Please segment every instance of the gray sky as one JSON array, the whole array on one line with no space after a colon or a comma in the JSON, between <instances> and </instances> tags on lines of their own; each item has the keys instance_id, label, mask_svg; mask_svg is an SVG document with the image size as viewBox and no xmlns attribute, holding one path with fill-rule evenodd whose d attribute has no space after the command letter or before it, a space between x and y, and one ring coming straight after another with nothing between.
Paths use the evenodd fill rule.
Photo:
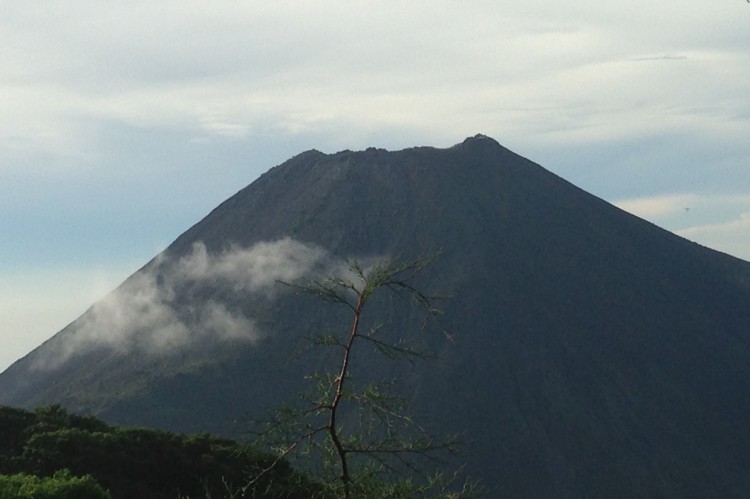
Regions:
<instances>
[{"instance_id":1,"label":"gray sky","mask_svg":"<svg viewBox=\"0 0 750 499\"><path fill-rule=\"evenodd\" d=\"M596 195L690 239L750 261L750 3L740 0L593 1L365 1L203 2L181 0L111 2L93 1L0 2L0 203L0 370L61 329L222 201L275 165L311 147L327 152L373 146L396 149L418 145L448 147L480 132Z\"/></svg>"}]
</instances>

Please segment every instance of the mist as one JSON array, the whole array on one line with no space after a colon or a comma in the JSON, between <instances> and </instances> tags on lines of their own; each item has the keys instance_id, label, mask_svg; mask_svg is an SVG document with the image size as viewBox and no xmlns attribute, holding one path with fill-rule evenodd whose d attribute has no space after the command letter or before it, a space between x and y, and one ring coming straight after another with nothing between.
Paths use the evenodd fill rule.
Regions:
<instances>
[{"instance_id":1,"label":"mist","mask_svg":"<svg viewBox=\"0 0 750 499\"><path fill-rule=\"evenodd\" d=\"M255 344L270 332L261 330L253 317L247 317L239 305L258 300L272 300L287 289L278 281L289 282L321 275L340 272L348 266L343 260L332 257L325 249L288 238L275 241L261 242L247 248L233 247L218 253L211 253L203 243L196 243L187 255L172 259L162 255L151 265L132 276L116 290L95 305L53 339L56 347L43 349L33 361L34 369L50 369L58 367L73 356L104 348L120 353L135 352L155 356L177 353L201 341ZM232 295L231 305L211 296L205 296L205 289L214 294L218 288Z\"/></svg>"}]
</instances>

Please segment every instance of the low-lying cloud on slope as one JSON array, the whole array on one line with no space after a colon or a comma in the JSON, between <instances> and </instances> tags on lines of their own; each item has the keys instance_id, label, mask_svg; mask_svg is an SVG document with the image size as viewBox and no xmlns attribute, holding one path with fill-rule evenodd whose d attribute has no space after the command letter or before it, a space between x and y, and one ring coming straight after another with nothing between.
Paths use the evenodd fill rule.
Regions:
<instances>
[{"instance_id":1,"label":"low-lying cloud on slope","mask_svg":"<svg viewBox=\"0 0 750 499\"><path fill-rule=\"evenodd\" d=\"M189 254L173 260L161 256L154 264L134 275L117 290L95 305L50 345L41 351L33 363L36 369L57 367L75 355L102 348L123 352L137 351L150 355L173 353L200 341L255 343L264 335L252 317L247 317L238 306L220 302L212 297L186 298L186 290L199 284L199 288L228 290L241 296L240 302L256 299L272 299L283 290L278 281L291 282L307 276L340 272L346 266L343 261L333 258L325 249L287 238L275 241L258 243L248 248L233 247L220 253L211 253L203 243L196 243Z\"/></svg>"}]
</instances>

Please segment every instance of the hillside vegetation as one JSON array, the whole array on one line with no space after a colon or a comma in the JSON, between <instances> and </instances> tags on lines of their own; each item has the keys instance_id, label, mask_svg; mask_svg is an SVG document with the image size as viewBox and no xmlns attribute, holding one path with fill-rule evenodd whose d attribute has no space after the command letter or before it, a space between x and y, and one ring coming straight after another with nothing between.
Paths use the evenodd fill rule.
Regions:
<instances>
[{"instance_id":1,"label":"hillside vegetation","mask_svg":"<svg viewBox=\"0 0 750 499\"><path fill-rule=\"evenodd\" d=\"M0 405L0 499L23 497L38 499L67 498L90 499L159 499L229 497L262 469L273 468L262 475L244 497L265 498L308 498L314 495L316 487L304 476L293 471L288 464L249 446L206 434L185 435L149 429L110 426L93 417L70 414L58 406L49 406L32 412Z\"/></svg>"}]
</instances>

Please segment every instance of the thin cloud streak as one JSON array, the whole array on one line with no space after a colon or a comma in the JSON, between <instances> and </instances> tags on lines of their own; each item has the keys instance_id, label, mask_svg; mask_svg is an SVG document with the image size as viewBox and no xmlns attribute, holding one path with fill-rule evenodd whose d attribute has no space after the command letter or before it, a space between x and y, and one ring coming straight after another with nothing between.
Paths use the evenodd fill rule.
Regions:
<instances>
[{"instance_id":1,"label":"thin cloud streak","mask_svg":"<svg viewBox=\"0 0 750 499\"><path fill-rule=\"evenodd\" d=\"M728 221L719 223L692 227L676 231L677 234L689 239L703 244L708 245L714 249L736 256L750 262L750 210L739 214L736 218Z\"/></svg>"},{"instance_id":2,"label":"thin cloud streak","mask_svg":"<svg viewBox=\"0 0 750 499\"><path fill-rule=\"evenodd\" d=\"M674 194L672 195L640 198L618 201L613 204L624 210L643 218L652 220L667 216L672 216L683 211L688 212L691 207L695 207L702 198L694 194Z\"/></svg>"},{"instance_id":3,"label":"thin cloud streak","mask_svg":"<svg viewBox=\"0 0 750 499\"><path fill-rule=\"evenodd\" d=\"M659 61L663 60L666 61L677 60L681 60L688 59L688 55L675 55L666 54L662 55L652 56L634 57L627 60L633 62L655 61Z\"/></svg>"},{"instance_id":4,"label":"thin cloud streak","mask_svg":"<svg viewBox=\"0 0 750 499\"><path fill-rule=\"evenodd\" d=\"M682 194L639 198L618 201L615 205L626 211L653 222L685 238L746 260L750 262L750 194L716 195Z\"/></svg>"}]
</instances>

